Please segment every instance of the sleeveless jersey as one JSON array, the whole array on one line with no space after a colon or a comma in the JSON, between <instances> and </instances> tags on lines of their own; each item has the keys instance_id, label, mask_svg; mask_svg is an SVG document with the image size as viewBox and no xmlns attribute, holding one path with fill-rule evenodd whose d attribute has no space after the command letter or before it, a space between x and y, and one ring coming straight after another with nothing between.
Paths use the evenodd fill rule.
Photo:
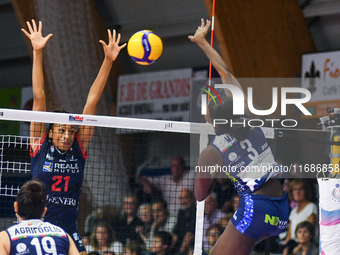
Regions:
<instances>
[{"instance_id":1,"label":"sleeveless jersey","mask_svg":"<svg viewBox=\"0 0 340 255\"><path fill-rule=\"evenodd\" d=\"M46 220L53 219L58 219L73 218L78 216L78 212L79 198L84 175L84 167L87 156L82 147L81 142L76 133L74 141L70 149L66 152L61 152L53 146L51 140L46 138L47 132L41 140L40 144L36 150L31 153L31 162L32 178L44 183L47 193L47 211L45 217Z\"/></svg>"},{"instance_id":2,"label":"sleeveless jersey","mask_svg":"<svg viewBox=\"0 0 340 255\"><path fill-rule=\"evenodd\" d=\"M62 255L67 255L69 250L70 242L69 244L69 239L65 231L61 228L52 224L42 221L38 219L34 219L30 220L25 220L6 229L6 231L9 236L11 244L10 245L10 255L43 255L47 254Z\"/></svg>"},{"instance_id":3,"label":"sleeveless jersey","mask_svg":"<svg viewBox=\"0 0 340 255\"><path fill-rule=\"evenodd\" d=\"M278 174L282 170L277 165L271 150L261 129L262 128L255 128L250 131L248 138L242 141L237 141L231 134L226 134L215 136L211 144L217 148L222 155L224 167L222 169L225 174L232 180L235 188L240 196L254 192L264 183L270 178Z\"/></svg>"}]
</instances>

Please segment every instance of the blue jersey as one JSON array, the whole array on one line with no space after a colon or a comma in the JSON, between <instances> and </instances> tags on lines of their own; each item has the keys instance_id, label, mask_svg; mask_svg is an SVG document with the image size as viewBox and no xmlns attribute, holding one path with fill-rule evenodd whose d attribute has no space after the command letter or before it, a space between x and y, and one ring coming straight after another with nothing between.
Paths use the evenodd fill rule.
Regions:
<instances>
[{"instance_id":1,"label":"blue jersey","mask_svg":"<svg viewBox=\"0 0 340 255\"><path fill-rule=\"evenodd\" d=\"M71 148L66 152L61 152L53 146L51 140L46 138L47 134L45 134L36 150L31 153L31 167L33 179L41 181L45 186L47 193L47 207L48 209L45 216L45 220L54 219L74 218L78 216L78 212L79 198L84 175L84 168L87 155L84 151L77 135L75 135L75 138Z\"/></svg>"},{"instance_id":2,"label":"blue jersey","mask_svg":"<svg viewBox=\"0 0 340 255\"><path fill-rule=\"evenodd\" d=\"M240 196L254 192L264 183L270 178L278 174L281 170L276 165L275 159L267 142L261 128L255 128L250 131L248 138L242 141L237 141L231 134L226 134L215 136L211 144L217 148L222 155L224 167L223 171L231 178L235 188Z\"/></svg>"},{"instance_id":3,"label":"blue jersey","mask_svg":"<svg viewBox=\"0 0 340 255\"><path fill-rule=\"evenodd\" d=\"M61 228L52 224L36 219L32 220L25 220L6 229L6 231L9 236L11 244L10 245L10 255L42 255L46 254L61 255L67 255L70 247L69 239L65 231Z\"/></svg>"}]
</instances>

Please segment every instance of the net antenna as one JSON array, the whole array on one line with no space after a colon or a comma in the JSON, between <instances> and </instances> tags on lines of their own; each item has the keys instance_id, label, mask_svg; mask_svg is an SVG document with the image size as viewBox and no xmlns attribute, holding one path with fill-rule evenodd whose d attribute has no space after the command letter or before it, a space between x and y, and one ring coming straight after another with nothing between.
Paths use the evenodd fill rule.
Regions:
<instances>
[{"instance_id":1,"label":"net antenna","mask_svg":"<svg viewBox=\"0 0 340 255\"><path fill-rule=\"evenodd\" d=\"M215 8L215 0L213 0L212 13L211 30L211 43L210 41L211 47L213 47L214 25ZM212 63L210 60L209 69L209 86L211 86L212 67ZM208 101L209 99L209 94L208 96ZM209 90L210 92L210 89Z\"/></svg>"}]
</instances>

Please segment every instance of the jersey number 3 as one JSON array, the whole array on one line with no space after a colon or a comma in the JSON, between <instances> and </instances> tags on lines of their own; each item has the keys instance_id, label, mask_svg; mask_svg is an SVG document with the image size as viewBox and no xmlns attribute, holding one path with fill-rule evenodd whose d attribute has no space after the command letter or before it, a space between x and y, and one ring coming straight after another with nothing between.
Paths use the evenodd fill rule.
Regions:
<instances>
[{"instance_id":1,"label":"jersey number 3","mask_svg":"<svg viewBox=\"0 0 340 255\"><path fill-rule=\"evenodd\" d=\"M242 149L247 149L248 153L249 152L248 156L251 160L255 160L258 156L258 152L253 147L251 143L248 139L246 139L242 141L241 140L240 145Z\"/></svg>"}]
</instances>

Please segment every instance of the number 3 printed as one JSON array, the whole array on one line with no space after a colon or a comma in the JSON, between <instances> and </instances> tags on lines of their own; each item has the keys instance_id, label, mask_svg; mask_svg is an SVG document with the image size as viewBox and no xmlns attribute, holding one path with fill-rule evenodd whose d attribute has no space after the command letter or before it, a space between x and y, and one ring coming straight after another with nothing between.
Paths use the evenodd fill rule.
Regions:
<instances>
[{"instance_id":1,"label":"number 3 printed","mask_svg":"<svg viewBox=\"0 0 340 255\"><path fill-rule=\"evenodd\" d=\"M248 156L251 160L255 160L258 156L258 155L257 151L253 148L251 142L247 139L242 141L241 140L240 145L242 149L247 149L248 153L249 152Z\"/></svg>"}]
</instances>

